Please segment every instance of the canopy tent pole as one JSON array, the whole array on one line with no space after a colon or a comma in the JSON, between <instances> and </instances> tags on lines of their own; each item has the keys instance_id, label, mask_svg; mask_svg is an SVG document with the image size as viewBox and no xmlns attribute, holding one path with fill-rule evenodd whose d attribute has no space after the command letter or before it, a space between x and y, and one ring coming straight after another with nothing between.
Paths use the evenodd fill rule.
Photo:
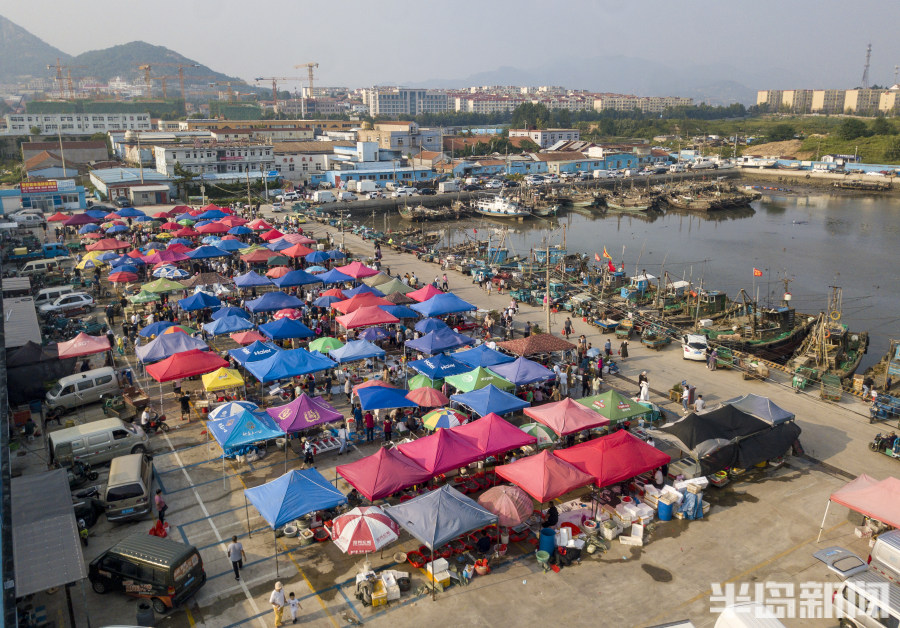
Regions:
<instances>
[{"instance_id":1,"label":"canopy tent pole","mask_svg":"<svg viewBox=\"0 0 900 628\"><path fill-rule=\"evenodd\" d=\"M248 537L249 539L252 535L250 524L249 513L249 506L246 494L244 494L245 500L245 512L247 521L248 533Z\"/></svg>"},{"instance_id":2,"label":"canopy tent pole","mask_svg":"<svg viewBox=\"0 0 900 628\"><path fill-rule=\"evenodd\" d=\"M830 508L831 500L827 502L826 508L820 528L816 543L818 543L821 539L826 519Z\"/></svg>"},{"instance_id":3,"label":"canopy tent pole","mask_svg":"<svg viewBox=\"0 0 900 628\"><path fill-rule=\"evenodd\" d=\"M287 473L288 461L288 451L289 437L286 431L284 433L285 437L284 450L284 463L285 473Z\"/></svg>"},{"instance_id":4,"label":"canopy tent pole","mask_svg":"<svg viewBox=\"0 0 900 628\"><path fill-rule=\"evenodd\" d=\"M273 526L273 534L274 552L276 572L276 577L279 577L278 554L277 538L275 529Z\"/></svg>"}]
</instances>

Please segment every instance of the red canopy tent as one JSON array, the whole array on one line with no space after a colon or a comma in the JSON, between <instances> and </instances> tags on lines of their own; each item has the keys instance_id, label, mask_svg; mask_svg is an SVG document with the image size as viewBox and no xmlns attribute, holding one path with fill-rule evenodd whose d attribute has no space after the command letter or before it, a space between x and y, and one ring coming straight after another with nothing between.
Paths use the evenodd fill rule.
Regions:
<instances>
[{"instance_id":1,"label":"red canopy tent","mask_svg":"<svg viewBox=\"0 0 900 628\"><path fill-rule=\"evenodd\" d=\"M426 470L435 475L461 467L483 458L482 452L469 440L447 429L440 429L432 435L399 445L397 449L408 458Z\"/></svg>"},{"instance_id":2,"label":"red canopy tent","mask_svg":"<svg viewBox=\"0 0 900 628\"><path fill-rule=\"evenodd\" d=\"M344 314L349 314L357 310L362 307L369 306L392 305L390 302L383 298L377 296L371 293L360 293L349 299L333 303L330 307Z\"/></svg>"},{"instance_id":3,"label":"red canopy tent","mask_svg":"<svg viewBox=\"0 0 900 628\"><path fill-rule=\"evenodd\" d=\"M162 250L157 250L143 258L145 262L156 264L161 263L173 263L183 261L189 259L184 253L171 249L166 249Z\"/></svg>"},{"instance_id":4,"label":"red canopy tent","mask_svg":"<svg viewBox=\"0 0 900 628\"><path fill-rule=\"evenodd\" d=\"M338 267L337 270L355 279L360 279L378 274L378 271L365 265L358 261L356 261L344 266Z\"/></svg>"},{"instance_id":5,"label":"red canopy tent","mask_svg":"<svg viewBox=\"0 0 900 628\"><path fill-rule=\"evenodd\" d=\"M65 221L72 217L68 215L61 212L58 212L51 216L52 217L47 218L47 222Z\"/></svg>"},{"instance_id":6,"label":"red canopy tent","mask_svg":"<svg viewBox=\"0 0 900 628\"><path fill-rule=\"evenodd\" d=\"M157 381L161 383L205 374L229 365L229 363L214 353L197 349L177 353L166 359L151 365L146 368L147 373Z\"/></svg>"},{"instance_id":7,"label":"red canopy tent","mask_svg":"<svg viewBox=\"0 0 900 628\"><path fill-rule=\"evenodd\" d=\"M426 482L433 475L395 449L380 448L376 453L349 464L337 466L336 472L364 496L371 501L381 499L410 486Z\"/></svg>"},{"instance_id":8,"label":"red canopy tent","mask_svg":"<svg viewBox=\"0 0 900 628\"><path fill-rule=\"evenodd\" d=\"M398 323L399 319L377 306L363 306L351 313L342 316L336 317L336 321L346 329L351 329L361 327L394 323Z\"/></svg>"},{"instance_id":9,"label":"red canopy tent","mask_svg":"<svg viewBox=\"0 0 900 628\"><path fill-rule=\"evenodd\" d=\"M102 221L85 213L80 213L67 218L63 223L66 226L80 226L95 223L99 223Z\"/></svg>"},{"instance_id":10,"label":"red canopy tent","mask_svg":"<svg viewBox=\"0 0 900 628\"><path fill-rule=\"evenodd\" d=\"M317 242L315 239L302 235L302 230L298 233L292 233L286 234L280 239L289 242L292 244L304 244L302 245L316 244Z\"/></svg>"},{"instance_id":11,"label":"red canopy tent","mask_svg":"<svg viewBox=\"0 0 900 628\"><path fill-rule=\"evenodd\" d=\"M196 229L199 233L208 234L226 233L230 228L230 227L220 222L212 222L200 226Z\"/></svg>"},{"instance_id":12,"label":"red canopy tent","mask_svg":"<svg viewBox=\"0 0 900 628\"><path fill-rule=\"evenodd\" d=\"M535 444L538 440L533 436L527 434L495 413L490 413L474 421L451 429L456 434L463 437L478 449L485 458L527 445ZM426 388L416 390L429 390Z\"/></svg>"},{"instance_id":13,"label":"red canopy tent","mask_svg":"<svg viewBox=\"0 0 900 628\"><path fill-rule=\"evenodd\" d=\"M900 479L892 477L880 481L866 474L863 474L831 494L820 529L819 536L820 540L831 502L837 503L866 516L894 527L900 527Z\"/></svg>"},{"instance_id":14,"label":"red canopy tent","mask_svg":"<svg viewBox=\"0 0 900 628\"><path fill-rule=\"evenodd\" d=\"M529 417L549 427L560 436L608 424L609 419L567 397L563 400L534 407L525 408L524 413Z\"/></svg>"},{"instance_id":15,"label":"red canopy tent","mask_svg":"<svg viewBox=\"0 0 900 628\"><path fill-rule=\"evenodd\" d=\"M278 255L277 253L268 249L261 248L241 256L242 260L248 263L260 263L265 262L272 257Z\"/></svg>"},{"instance_id":16,"label":"red canopy tent","mask_svg":"<svg viewBox=\"0 0 900 628\"><path fill-rule=\"evenodd\" d=\"M406 395L407 399L414 402L420 407L441 407L449 404L449 399L440 391L429 386L424 386L411 391Z\"/></svg>"},{"instance_id":17,"label":"red canopy tent","mask_svg":"<svg viewBox=\"0 0 900 628\"><path fill-rule=\"evenodd\" d=\"M220 211L222 211L222 208L211 203L210 203L206 206L205 206L201 209L201 213L203 212L215 210Z\"/></svg>"},{"instance_id":18,"label":"red canopy tent","mask_svg":"<svg viewBox=\"0 0 900 628\"><path fill-rule=\"evenodd\" d=\"M313 250L302 244L294 244L287 248L280 251L281 254L286 255L292 258L301 257L313 252Z\"/></svg>"},{"instance_id":19,"label":"red canopy tent","mask_svg":"<svg viewBox=\"0 0 900 628\"><path fill-rule=\"evenodd\" d=\"M263 219L257 219L247 224L248 227L254 230L270 230L274 227Z\"/></svg>"},{"instance_id":20,"label":"red canopy tent","mask_svg":"<svg viewBox=\"0 0 900 628\"><path fill-rule=\"evenodd\" d=\"M370 379L363 383L357 385L353 387L353 394L357 394L358 390L374 386L398 389L399 387L385 381L377 379Z\"/></svg>"},{"instance_id":21,"label":"red canopy tent","mask_svg":"<svg viewBox=\"0 0 900 628\"><path fill-rule=\"evenodd\" d=\"M423 302L433 297L445 293L429 284L417 290L407 293L407 296L419 302Z\"/></svg>"},{"instance_id":22,"label":"red canopy tent","mask_svg":"<svg viewBox=\"0 0 900 628\"><path fill-rule=\"evenodd\" d=\"M281 238L284 234L276 229L273 229L259 236L263 241L269 242Z\"/></svg>"},{"instance_id":23,"label":"red canopy tent","mask_svg":"<svg viewBox=\"0 0 900 628\"><path fill-rule=\"evenodd\" d=\"M592 476L598 487L611 485L664 465L670 463L671 457L624 430L620 430L612 434L555 452L556 456Z\"/></svg>"},{"instance_id":24,"label":"red canopy tent","mask_svg":"<svg viewBox=\"0 0 900 628\"><path fill-rule=\"evenodd\" d=\"M319 296L333 296L342 299L342 300L347 298L342 291L336 288L332 288L321 292Z\"/></svg>"},{"instance_id":25,"label":"red canopy tent","mask_svg":"<svg viewBox=\"0 0 900 628\"><path fill-rule=\"evenodd\" d=\"M95 243L87 246L86 249L90 251L107 251L123 249L132 247L130 243L110 238L106 238L99 240Z\"/></svg>"},{"instance_id":26,"label":"red canopy tent","mask_svg":"<svg viewBox=\"0 0 900 628\"><path fill-rule=\"evenodd\" d=\"M521 488L542 504L580 487L589 484L593 478L572 465L559 459L548 450L544 450L538 454L521 459L509 464L499 466L495 468L497 475Z\"/></svg>"},{"instance_id":27,"label":"red canopy tent","mask_svg":"<svg viewBox=\"0 0 900 628\"><path fill-rule=\"evenodd\" d=\"M269 339L253 329L248 331L238 332L230 334L230 337L237 343L241 345L247 345L257 341L263 342L267 342Z\"/></svg>"},{"instance_id":28,"label":"red canopy tent","mask_svg":"<svg viewBox=\"0 0 900 628\"><path fill-rule=\"evenodd\" d=\"M497 343L498 347L520 356L526 356L544 353L551 353L561 351L567 351L576 348L575 345L561 338L556 337L549 333L542 333L518 339Z\"/></svg>"},{"instance_id":29,"label":"red canopy tent","mask_svg":"<svg viewBox=\"0 0 900 628\"><path fill-rule=\"evenodd\" d=\"M168 212L169 216L175 216L192 210L191 206L181 205L177 205Z\"/></svg>"},{"instance_id":30,"label":"red canopy tent","mask_svg":"<svg viewBox=\"0 0 900 628\"><path fill-rule=\"evenodd\" d=\"M160 225L160 229L170 231L176 231L181 229L183 226L175 222L168 221Z\"/></svg>"},{"instance_id":31,"label":"red canopy tent","mask_svg":"<svg viewBox=\"0 0 900 628\"><path fill-rule=\"evenodd\" d=\"M187 226L177 231L173 232L176 237L181 237L181 238L198 236L202 234L197 231Z\"/></svg>"},{"instance_id":32,"label":"red canopy tent","mask_svg":"<svg viewBox=\"0 0 900 628\"><path fill-rule=\"evenodd\" d=\"M59 359L80 357L108 351L111 347L107 336L91 336L81 332L74 339L57 344Z\"/></svg>"},{"instance_id":33,"label":"red canopy tent","mask_svg":"<svg viewBox=\"0 0 900 628\"><path fill-rule=\"evenodd\" d=\"M238 216L227 216L217 221L230 227L240 226L247 224L249 221L245 219Z\"/></svg>"},{"instance_id":34,"label":"red canopy tent","mask_svg":"<svg viewBox=\"0 0 900 628\"><path fill-rule=\"evenodd\" d=\"M168 245L165 250L174 252L187 254L185 253L192 251L193 249L185 245L180 242L175 242Z\"/></svg>"}]
</instances>

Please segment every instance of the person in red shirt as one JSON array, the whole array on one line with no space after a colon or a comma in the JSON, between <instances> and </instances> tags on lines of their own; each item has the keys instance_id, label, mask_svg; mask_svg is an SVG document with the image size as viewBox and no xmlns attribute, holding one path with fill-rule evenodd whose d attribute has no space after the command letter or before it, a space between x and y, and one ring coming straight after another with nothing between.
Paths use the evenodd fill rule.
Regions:
<instances>
[{"instance_id":1,"label":"person in red shirt","mask_svg":"<svg viewBox=\"0 0 900 628\"><path fill-rule=\"evenodd\" d=\"M384 440L387 444L387 442L391 441L392 433L392 422L389 417L385 419L383 426L384 436Z\"/></svg>"},{"instance_id":2,"label":"person in red shirt","mask_svg":"<svg viewBox=\"0 0 900 628\"><path fill-rule=\"evenodd\" d=\"M371 411L367 411L364 417L364 422L366 429L366 442L374 442L374 425L375 427L374 417Z\"/></svg>"}]
</instances>

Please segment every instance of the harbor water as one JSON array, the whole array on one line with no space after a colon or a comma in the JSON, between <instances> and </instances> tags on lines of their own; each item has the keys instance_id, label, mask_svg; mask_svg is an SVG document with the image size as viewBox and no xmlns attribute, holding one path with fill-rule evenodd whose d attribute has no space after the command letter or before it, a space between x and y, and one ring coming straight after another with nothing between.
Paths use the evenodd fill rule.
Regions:
<instances>
[{"instance_id":1,"label":"harbor water","mask_svg":"<svg viewBox=\"0 0 900 628\"><path fill-rule=\"evenodd\" d=\"M603 214L569 210L552 219L534 218L521 222L473 219L449 223L425 223L425 231L444 230L444 244L474 239L497 241L504 226L508 226L504 242L511 254L528 255L533 248L563 243L563 224L568 252L586 253L591 260L606 247L616 266L624 261L629 276L643 270L655 276L667 271L671 280L688 279L709 289L724 291L734 300L742 289L763 304L780 305L785 288L781 278L787 277L794 307L798 312L813 315L826 309L831 286L843 287L843 321L854 331L870 331L870 346L858 372L877 361L888 350L890 338L900 339L900 279L896 268L900 246L900 200L896 197L791 193L764 197L749 208L704 214L667 211L648 215L609 211ZM391 216L387 228L408 228L410 223ZM762 270L762 277L754 277L754 268ZM384 228L381 216L376 228Z\"/></svg>"}]
</instances>

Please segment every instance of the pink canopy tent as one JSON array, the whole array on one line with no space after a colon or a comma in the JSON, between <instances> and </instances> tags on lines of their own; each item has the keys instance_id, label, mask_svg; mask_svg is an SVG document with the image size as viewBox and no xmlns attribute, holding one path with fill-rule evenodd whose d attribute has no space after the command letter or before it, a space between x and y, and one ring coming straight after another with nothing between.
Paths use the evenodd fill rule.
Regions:
<instances>
[{"instance_id":1,"label":"pink canopy tent","mask_svg":"<svg viewBox=\"0 0 900 628\"><path fill-rule=\"evenodd\" d=\"M278 241L284 241L288 242L292 244L302 244L304 245L315 244L318 242L316 240L301 234L303 233L301 229L301 233L294 233L286 234Z\"/></svg>"},{"instance_id":2,"label":"pink canopy tent","mask_svg":"<svg viewBox=\"0 0 900 628\"><path fill-rule=\"evenodd\" d=\"M474 421L454 428L450 431L462 437L479 450L484 458L524 446L536 444L537 438L525 433L495 413L490 413ZM427 388L416 390L428 390Z\"/></svg>"},{"instance_id":3,"label":"pink canopy tent","mask_svg":"<svg viewBox=\"0 0 900 628\"><path fill-rule=\"evenodd\" d=\"M292 258L302 257L307 255L313 252L313 250L306 246L302 244L293 244L293 245L279 252L283 254L288 256Z\"/></svg>"},{"instance_id":4,"label":"pink canopy tent","mask_svg":"<svg viewBox=\"0 0 900 628\"><path fill-rule=\"evenodd\" d=\"M449 404L449 399L440 391L428 386L425 386L411 391L405 396L410 400L414 402L420 407L441 407Z\"/></svg>"},{"instance_id":5,"label":"pink canopy tent","mask_svg":"<svg viewBox=\"0 0 900 628\"><path fill-rule=\"evenodd\" d=\"M399 319L377 306L363 306L351 313L342 316L336 317L336 321L346 329L351 329L361 327L386 324L391 323L398 323Z\"/></svg>"},{"instance_id":6,"label":"pink canopy tent","mask_svg":"<svg viewBox=\"0 0 900 628\"><path fill-rule=\"evenodd\" d=\"M880 481L866 474L862 474L838 490L831 494L822 522L817 541L820 540L830 506L832 502L845 506L868 517L889 525L896 528L900 526L900 479L892 477Z\"/></svg>"},{"instance_id":7,"label":"pink canopy tent","mask_svg":"<svg viewBox=\"0 0 900 628\"><path fill-rule=\"evenodd\" d=\"M122 241L111 238L105 238L85 247L89 251L107 251L118 250L127 248L131 248L131 244L127 242Z\"/></svg>"},{"instance_id":8,"label":"pink canopy tent","mask_svg":"<svg viewBox=\"0 0 900 628\"><path fill-rule=\"evenodd\" d=\"M445 293L429 284L417 290L407 293L407 296L419 302L423 302L433 297Z\"/></svg>"},{"instance_id":9,"label":"pink canopy tent","mask_svg":"<svg viewBox=\"0 0 900 628\"><path fill-rule=\"evenodd\" d=\"M167 249L163 250L158 250L144 257L144 261L148 263L158 264L159 263L173 263L183 261L189 259L184 253L171 249Z\"/></svg>"},{"instance_id":10,"label":"pink canopy tent","mask_svg":"<svg viewBox=\"0 0 900 628\"><path fill-rule=\"evenodd\" d=\"M313 426L344 419L344 415L338 412L321 397L310 398L306 393L302 393L299 397L287 404L266 409L267 414L274 419L277 424L285 433L297 432Z\"/></svg>"},{"instance_id":11,"label":"pink canopy tent","mask_svg":"<svg viewBox=\"0 0 900 628\"><path fill-rule=\"evenodd\" d=\"M426 482L433 475L395 449L381 448L374 454L349 464L337 466L336 472L371 502L379 500L407 487Z\"/></svg>"},{"instance_id":12,"label":"pink canopy tent","mask_svg":"<svg viewBox=\"0 0 900 628\"><path fill-rule=\"evenodd\" d=\"M498 516L498 525L505 527L518 526L533 514L534 506L531 498L521 487L506 485L499 485L491 488L484 492L477 500L478 504Z\"/></svg>"},{"instance_id":13,"label":"pink canopy tent","mask_svg":"<svg viewBox=\"0 0 900 628\"><path fill-rule=\"evenodd\" d=\"M200 226L195 229L200 233L207 234L226 233L230 228L230 227L220 222L212 222Z\"/></svg>"},{"instance_id":14,"label":"pink canopy tent","mask_svg":"<svg viewBox=\"0 0 900 628\"><path fill-rule=\"evenodd\" d=\"M338 267L337 270L357 280L378 274L378 271L365 265L358 261L356 261L344 266Z\"/></svg>"},{"instance_id":15,"label":"pink canopy tent","mask_svg":"<svg viewBox=\"0 0 900 628\"><path fill-rule=\"evenodd\" d=\"M205 374L230 365L227 361L212 352L196 349L188 351L177 353L164 360L151 365L146 368L147 373L157 381L161 383Z\"/></svg>"},{"instance_id":16,"label":"pink canopy tent","mask_svg":"<svg viewBox=\"0 0 900 628\"><path fill-rule=\"evenodd\" d=\"M374 386L378 386L397 389L399 387L385 381L377 379L371 379L364 382L353 387L353 395L357 394L360 389L366 388Z\"/></svg>"},{"instance_id":17,"label":"pink canopy tent","mask_svg":"<svg viewBox=\"0 0 900 628\"><path fill-rule=\"evenodd\" d=\"M609 419L567 397L563 400L534 407L525 408L524 413L529 417L549 427L560 436L608 424Z\"/></svg>"},{"instance_id":18,"label":"pink canopy tent","mask_svg":"<svg viewBox=\"0 0 900 628\"><path fill-rule=\"evenodd\" d=\"M589 484L593 478L572 465L556 457L547 449L538 454L524 458L510 464L498 466L495 470L498 476L520 487L542 504L580 487Z\"/></svg>"},{"instance_id":19,"label":"pink canopy tent","mask_svg":"<svg viewBox=\"0 0 900 628\"><path fill-rule=\"evenodd\" d=\"M651 446L625 430L620 430L615 433L555 452L556 456L592 476L598 487L608 486L636 476L669 463L671 459L668 455Z\"/></svg>"},{"instance_id":20,"label":"pink canopy tent","mask_svg":"<svg viewBox=\"0 0 900 628\"><path fill-rule=\"evenodd\" d=\"M421 467L435 475L461 467L483 458L482 453L467 439L447 429L440 429L432 435L399 445L397 449L411 460Z\"/></svg>"},{"instance_id":21,"label":"pink canopy tent","mask_svg":"<svg viewBox=\"0 0 900 628\"><path fill-rule=\"evenodd\" d=\"M272 228L274 227L263 219L258 219L246 224L247 226L254 230L258 230L262 231L274 229Z\"/></svg>"},{"instance_id":22,"label":"pink canopy tent","mask_svg":"<svg viewBox=\"0 0 900 628\"><path fill-rule=\"evenodd\" d=\"M68 341L57 344L59 359L80 357L108 351L111 347L107 336L91 336L81 332L74 338Z\"/></svg>"},{"instance_id":23,"label":"pink canopy tent","mask_svg":"<svg viewBox=\"0 0 900 628\"><path fill-rule=\"evenodd\" d=\"M230 334L230 337L237 343L241 345L247 345L257 341L263 342L267 342L269 339L253 329L249 331L238 332Z\"/></svg>"},{"instance_id":24,"label":"pink canopy tent","mask_svg":"<svg viewBox=\"0 0 900 628\"><path fill-rule=\"evenodd\" d=\"M388 305L392 305L392 303L383 298L377 296L371 293L362 293L338 302L332 303L331 307L343 314L349 314L357 310L362 307L371 306Z\"/></svg>"}]
</instances>

